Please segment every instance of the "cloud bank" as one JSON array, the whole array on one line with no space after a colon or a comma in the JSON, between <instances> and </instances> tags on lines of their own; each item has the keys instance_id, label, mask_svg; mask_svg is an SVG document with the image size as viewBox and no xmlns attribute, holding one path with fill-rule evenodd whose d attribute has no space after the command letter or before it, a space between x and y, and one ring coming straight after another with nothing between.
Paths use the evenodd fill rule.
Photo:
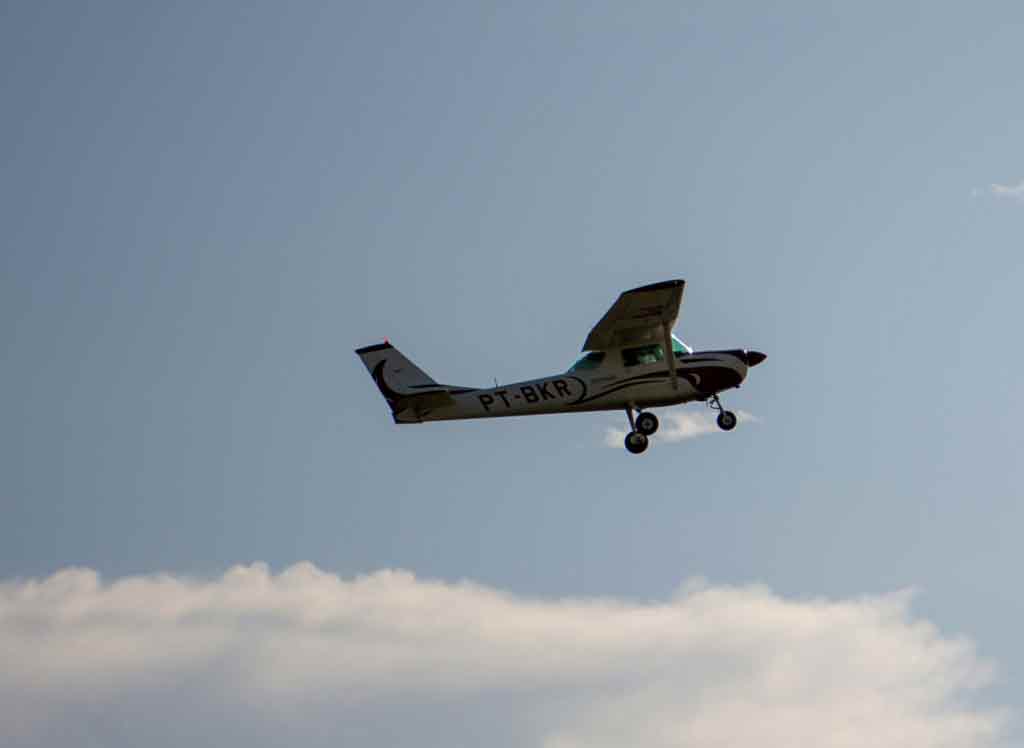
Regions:
<instances>
[{"instance_id":1,"label":"cloud bank","mask_svg":"<svg viewBox=\"0 0 1024 748\"><path fill-rule=\"evenodd\" d=\"M990 194L997 198L1014 200L1020 202L1024 202L1024 179L1016 185L1004 185L996 183L991 184L989 188Z\"/></svg>"},{"instance_id":2,"label":"cloud bank","mask_svg":"<svg viewBox=\"0 0 1024 748\"><path fill-rule=\"evenodd\" d=\"M671 413L661 416L661 424L658 431L651 439L652 446L660 442L676 442L721 432L715 421L716 415L710 411L706 413L698 412L685 412ZM622 449L628 429L608 427L605 432L604 445ZM749 412L736 410L738 424L759 422L758 418Z\"/></svg>"},{"instance_id":3,"label":"cloud bank","mask_svg":"<svg viewBox=\"0 0 1024 748\"><path fill-rule=\"evenodd\" d=\"M398 570L345 580L304 562L275 575L260 563L233 568L216 580L197 580L167 575L128 577L105 583L89 569L65 569L46 579L0 582L0 744L5 746L274 745L446 746L467 744L575 748L585 746L770 746L967 748L995 745L1001 734L1001 714L972 705L970 695L992 677L968 640L945 637L931 623L912 616L908 594L842 601L787 600L760 586L722 587L690 582L668 601L644 602L609 599L527 599L468 582L454 584L422 580Z\"/></svg>"}]
</instances>

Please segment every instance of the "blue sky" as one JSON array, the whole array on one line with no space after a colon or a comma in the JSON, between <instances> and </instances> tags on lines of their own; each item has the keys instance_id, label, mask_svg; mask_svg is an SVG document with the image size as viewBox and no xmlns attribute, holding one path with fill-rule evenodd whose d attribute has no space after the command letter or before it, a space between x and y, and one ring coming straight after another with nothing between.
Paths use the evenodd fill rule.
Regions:
<instances>
[{"instance_id":1,"label":"blue sky","mask_svg":"<svg viewBox=\"0 0 1024 748\"><path fill-rule=\"evenodd\" d=\"M721 586L763 584L794 606L821 598L855 601L915 588L912 611L948 637L968 637L998 675L973 701L1016 709L1024 699L1016 570L1023 567L1019 381L1024 173L1020 132L1024 106L1018 60L1024 13L1016 3L968 5L787 3L768 9L737 3L451 4L258 3L245 7L102 2L84 5L9 3L0 13L2 252L0 256L0 502L0 578L15 584L76 565L111 579L156 574L215 580L233 565L261 561L277 572L302 561L343 579L393 568L454 584L464 580L527 599L665 600L693 576ZM677 333L695 347L754 347L770 356L725 403L757 417L734 432L659 444L639 459L605 445L605 433L625 420L617 413L396 427L352 349L387 338L438 380L471 386L543 375L569 366L588 331L622 289L677 276L689 282Z\"/></svg>"}]
</instances>

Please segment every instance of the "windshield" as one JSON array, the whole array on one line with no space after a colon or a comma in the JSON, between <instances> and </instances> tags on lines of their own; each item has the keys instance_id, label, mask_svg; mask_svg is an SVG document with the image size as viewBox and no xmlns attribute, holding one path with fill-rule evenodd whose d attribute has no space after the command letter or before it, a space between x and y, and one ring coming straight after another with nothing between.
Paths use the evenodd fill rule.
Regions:
<instances>
[{"instance_id":1,"label":"windshield","mask_svg":"<svg viewBox=\"0 0 1024 748\"><path fill-rule=\"evenodd\" d=\"M675 336L676 335L672 335L672 342L673 352L675 356L686 355L692 354L693 349Z\"/></svg>"}]
</instances>

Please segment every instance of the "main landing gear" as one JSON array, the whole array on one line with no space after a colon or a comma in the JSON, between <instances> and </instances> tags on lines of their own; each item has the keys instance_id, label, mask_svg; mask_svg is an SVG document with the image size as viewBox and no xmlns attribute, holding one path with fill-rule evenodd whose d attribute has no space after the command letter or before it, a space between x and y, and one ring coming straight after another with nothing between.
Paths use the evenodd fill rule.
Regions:
<instances>
[{"instance_id":1,"label":"main landing gear","mask_svg":"<svg viewBox=\"0 0 1024 748\"><path fill-rule=\"evenodd\" d=\"M727 431L734 429L738 422L736 415L732 412L724 409L716 393L707 400L707 404L711 409L719 411L716 421L720 429Z\"/></svg>"},{"instance_id":2,"label":"main landing gear","mask_svg":"<svg viewBox=\"0 0 1024 748\"><path fill-rule=\"evenodd\" d=\"M658 418L652 413L644 411L639 412L634 419L632 407L627 407L626 411L631 429L625 438L625 447L631 454L638 454L644 452L649 444L649 437L655 433L659 426Z\"/></svg>"},{"instance_id":3,"label":"main landing gear","mask_svg":"<svg viewBox=\"0 0 1024 748\"><path fill-rule=\"evenodd\" d=\"M639 454L645 451L649 445L649 437L658 430L659 422L656 415L647 411L637 411L634 417L634 407L627 407L626 412L630 425L630 429L625 438L625 447L631 454ZM706 400L707 406L719 412L716 420L718 427L724 431L730 431L734 429L738 422L737 416L733 412L726 410L720 401L718 395L714 394Z\"/></svg>"}]
</instances>

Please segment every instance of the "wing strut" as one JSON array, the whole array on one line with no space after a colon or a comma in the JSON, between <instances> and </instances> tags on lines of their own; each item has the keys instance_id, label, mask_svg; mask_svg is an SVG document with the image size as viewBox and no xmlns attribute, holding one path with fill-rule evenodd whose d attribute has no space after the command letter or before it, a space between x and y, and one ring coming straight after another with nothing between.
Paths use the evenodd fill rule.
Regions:
<instances>
[{"instance_id":1,"label":"wing strut","mask_svg":"<svg viewBox=\"0 0 1024 748\"><path fill-rule=\"evenodd\" d=\"M662 327L664 338L665 358L668 368L672 384L673 390L678 390L678 379L671 337L670 322L663 320Z\"/></svg>"}]
</instances>

